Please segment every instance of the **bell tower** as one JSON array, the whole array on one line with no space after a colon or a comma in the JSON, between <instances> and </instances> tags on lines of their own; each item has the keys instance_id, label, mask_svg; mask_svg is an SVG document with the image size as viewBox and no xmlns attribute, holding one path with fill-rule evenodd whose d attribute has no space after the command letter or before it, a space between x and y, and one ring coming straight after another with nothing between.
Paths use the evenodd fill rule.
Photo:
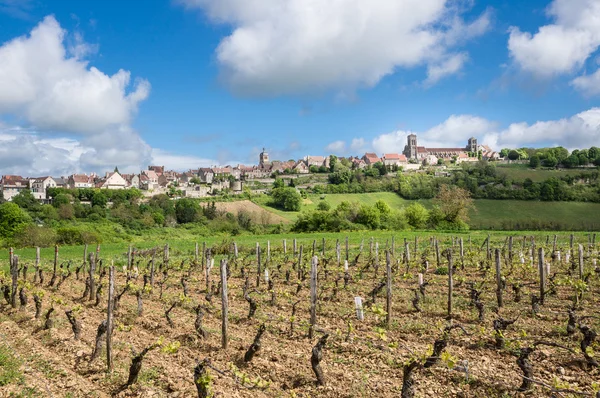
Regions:
<instances>
[{"instance_id":1,"label":"bell tower","mask_svg":"<svg viewBox=\"0 0 600 398\"><path fill-rule=\"evenodd\" d=\"M259 156L259 166L264 166L270 163L269 156L264 147L263 149Z\"/></svg>"}]
</instances>

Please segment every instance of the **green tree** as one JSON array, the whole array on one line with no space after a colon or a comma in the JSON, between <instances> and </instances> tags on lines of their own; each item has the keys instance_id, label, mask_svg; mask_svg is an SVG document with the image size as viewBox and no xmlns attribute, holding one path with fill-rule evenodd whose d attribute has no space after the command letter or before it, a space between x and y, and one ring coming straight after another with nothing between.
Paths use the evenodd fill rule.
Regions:
<instances>
[{"instance_id":1,"label":"green tree","mask_svg":"<svg viewBox=\"0 0 600 398\"><path fill-rule=\"evenodd\" d=\"M358 211L356 222L364 225L371 229L375 229L379 228L380 224L380 212L374 207L366 205L361 205Z\"/></svg>"},{"instance_id":2,"label":"green tree","mask_svg":"<svg viewBox=\"0 0 600 398\"><path fill-rule=\"evenodd\" d=\"M330 155L329 160L330 158L330 163L329 170L332 174L335 170L336 172L336 166L338 162L338 160L337 156L333 155Z\"/></svg>"},{"instance_id":3,"label":"green tree","mask_svg":"<svg viewBox=\"0 0 600 398\"><path fill-rule=\"evenodd\" d=\"M29 210L31 211L35 210L40 206L38 202L35 198L32 193L29 189L25 189L17 195L13 197L12 202L14 203L23 209Z\"/></svg>"},{"instance_id":4,"label":"green tree","mask_svg":"<svg viewBox=\"0 0 600 398\"><path fill-rule=\"evenodd\" d=\"M429 212L424 206L419 203L414 203L404 209L405 216L409 225L416 229L421 229L425 227L427 223L429 216Z\"/></svg>"},{"instance_id":5,"label":"green tree","mask_svg":"<svg viewBox=\"0 0 600 398\"><path fill-rule=\"evenodd\" d=\"M197 200L187 198L182 198L184 199L177 200L175 206L175 210L177 222L181 224L190 223L196 221L200 210L200 206Z\"/></svg>"},{"instance_id":6,"label":"green tree","mask_svg":"<svg viewBox=\"0 0 600 398\"><path fill-rule=\"evenodd\" d=\"M101 190L95 190L93 194L91 199L92 207L96 206L100 207L105 208L108 202L108 198L106 194Z\"/></svg>"},{"instance_id":7,"label":"green tree","mask_svg":"<svg viewBox=\"0 0 600 398\"><path fill-rule=\"evenodd\" d=\"M21 207L14 203L7 202L0 205L0 237L5 238L11 238L16 233L23 229L25 226L31 222L31 217Z\"/></svg>"},{"instance_id":8,"label":"green tree","mask_svg":"<svg viewBox=\"0 0 600 398\"><path fill-rule=\"evenodd\" d=\"M543 162L542 163L544 167L548 167L553 168L557 166L558 162L557 158L554 155L550 154L543 160Z\"/></svg>"},{"instance_id":9,"label":"green tree","mask_svg":"<svg viewBox=\"0 0 600 398\"><path fill-rule=\"evenodd\" d=\"M59 193L61 194L56 195L53 200L52 203L53 206L58 209L59 208L63 205L70 204L71 202L71 196L67 194L63 193Z\"/></svg>"},{"instance_id":10,"label":"green tree","mask_svg":"<svg viewBox=\"0 0 600 398\"><path fill-rule=\"evenodd\" d=\"M331 205L326 201L323 200L319 202L317 206L317 209L321 211L328 211L331 209Z\"/></svg>"},{"instance_id":11,"label":"green tree","mask_svg":"<svg viewBox=\"0 0 600 398\"><path fill-rule=\"evenodd\" d=\"M529 166L532 168L538 168L540 165L540 159L538 155L532 155L530 159Z\"/></svg>"},{"instance_id":12,"label":"green tree","mask_svg":"<svg viewBox=\"0 0 600 398\"><path fill-rule=\"evenodd\" d=\"M295 188L286 187L284 188L279 188L273 189L271 193L272 197L273 205L286 211L300 211L302 200L302 198Z\"/></svg>"},{"instance_id":13,"label":"green tree","mask_svg":"<svg viewBox=\"0 0 600 398\"><path fill-rule=\"evenodd\" d=\"M463 223L467 223L469 219L469 211L474 208L474 203L468 190L455 186L442 185L434 201L441 211L446 221L456 224Z\"/></svg>"},{"instance_id":14,"label":"green tree","mask_svg":"<svg viewBox=\"0 0 600 398\"><path fill-rule=\"evenodd\" d=\"M510 149L508 148L503 148L502 150L501 148L500 155L503 159L504 158L508 157L508 155L510 151Z\"/></svg>"},{"instance_id":15,"label":"green tree","mask_svg":"<svg viewBox=\"0 0 600 398\"><path fill-rule=\"evenodd\" d=\"M282 179L278 177L274 180L273 184L273 188L277 189L278 188L283 188L285 185L283 179Z\"/></svg>"},{"instance_id":16,"label":"green tree","mask_svg":"<svg viewBox=\"0 0 600 398\"><path fill-rule=\"evenodd\" d=\"M515 150L511 150L508 154L508 159L511 160L517 160L521 157L520 156L519 152Z\"/></svg>"}]
</instances>

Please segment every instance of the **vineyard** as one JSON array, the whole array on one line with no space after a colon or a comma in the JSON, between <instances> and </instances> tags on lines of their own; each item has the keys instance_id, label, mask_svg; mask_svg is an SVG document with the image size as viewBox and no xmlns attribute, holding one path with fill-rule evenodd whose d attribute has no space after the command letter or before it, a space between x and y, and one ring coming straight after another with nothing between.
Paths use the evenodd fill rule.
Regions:
<instances>
[{"instance_id":1,"label":"vineyard","mask_svg":"<svg viewBox=\"0 0 600 398\"><path fill-rule=\"evenodd\" d=\"M10 248L8 265L0 276L0 396L15 397L387 397L600 397L600 365L596 355L600 350L596 336L600 326L600 268L595 234L535 236L465 234L457 236L366 237L308 238L239 243L233 240L173 247L168 244L147 248L123 247L118 254L105 255L101 246L85 248L79 254L56 246L53 257L38 249L35 257Z\"/></svg>"}]
</instances>

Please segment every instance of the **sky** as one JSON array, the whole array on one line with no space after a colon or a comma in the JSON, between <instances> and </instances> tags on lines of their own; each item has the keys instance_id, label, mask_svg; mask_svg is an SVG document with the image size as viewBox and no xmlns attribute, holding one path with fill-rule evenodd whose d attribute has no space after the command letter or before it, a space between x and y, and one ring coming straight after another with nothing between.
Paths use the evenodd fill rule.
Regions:
<instances>
[{"instance_id":1,"label":"sky","mask_svg":"<svg viewBox=\"0 0 600 398\"><path fill-rule=\"evenodd\" d=\"M420 145L435 147L463 147L472 135L497 150L506 147L537 147L561 145L570 149L600 146L600 0L147 0L143 2L108 0L0 0L0 174L65 176L75 172L104 172L118 166L120 171L138 172L152 163L180 171L215 165L255 164L263 146L273 159L286 160L318 155L361 156L368 150L380 154L402 152L408 133L417 133Z\"/></svg>"}]
</instances>

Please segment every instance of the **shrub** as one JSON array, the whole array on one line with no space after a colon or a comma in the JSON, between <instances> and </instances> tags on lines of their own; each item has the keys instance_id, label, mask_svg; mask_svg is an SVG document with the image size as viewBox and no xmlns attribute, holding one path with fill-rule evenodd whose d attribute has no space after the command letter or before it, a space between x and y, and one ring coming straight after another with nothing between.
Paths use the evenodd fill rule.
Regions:
<instances>
[{"instance_id":1,"label":"shrub","mask_svg":"<svg viewBox=\"0 0 600 398\"><path fill-rule=\"evenodd\" d=\"M57 233L52 228L36 226L37 225L27 225L24 229L15 235L15 243L21 247L49 247L54 245L57 240Z\"/></svg>"},{"instance_id":2,"label":"shrub","mask_svg":"<svg viewBox=\"0 0 600 398\"><path fill-rule=\"evenodd\" d=\"M438 275L448 275L448 271L449 272L447 267L438 267L437 269L436 267L435 274Z\"/></svg>"},{"instance_id":3,"label":"shrub","mask_svg":"<svg viewBox=\"0 0 600 398\"><path fill-rule=\"evenodd\" d=\"M404 213L407 221L410 226L416 229L421 229L425 227L427 223L429 216L429 212L424 206L419 203L414 203L404 209Z\"/></svg>"},{"instance_id":4,"label":"shrub","mask_svg":"<svg viewBox=\"0 0 600 398\"><path fill-rule=\"evenodd\" d=\"M31 222L31 218L27 213L27 212L14 203L7 202L0 205L0 237L9 238L14 236L14 234L22 230L27 224Z\"/></svg>"},{"instance_id":5,"label":"shrub","mask_svg":"<svg viewBox=\"0 0 600 398\"><path fill-rule=\"evenodd\" d=\"M295 188L286 187L288 188L279 188L273 189L271 195L272 195L273 205L286 211L300 211L302 199L300 195Z\"/></svg>"},{"instance_id":6,"label":"shrub","mask_svg":"<svg viewBox=\"0 0 600 398\"><path fill-rule=\"evenodd\" d=\"M324 201L320 201L317 206L317 209L321 211L329 211L331 208L331 206L328 202Z\"/></svg>"}]
</instances>

